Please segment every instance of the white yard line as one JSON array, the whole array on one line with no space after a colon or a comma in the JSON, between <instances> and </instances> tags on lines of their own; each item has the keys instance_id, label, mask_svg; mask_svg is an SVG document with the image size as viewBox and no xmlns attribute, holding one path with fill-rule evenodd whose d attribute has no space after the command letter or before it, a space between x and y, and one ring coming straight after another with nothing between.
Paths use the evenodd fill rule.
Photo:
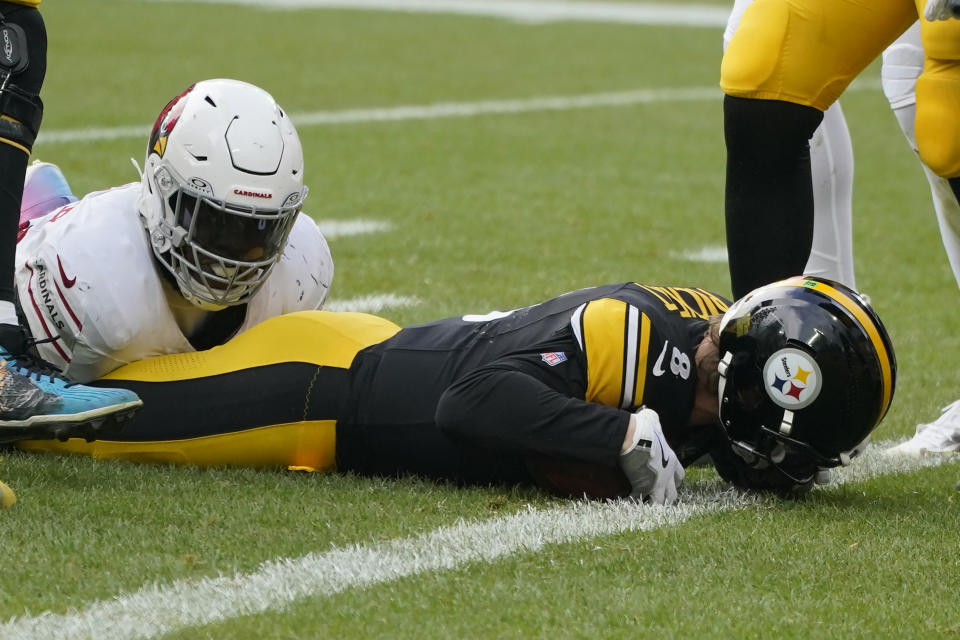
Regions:
<instances>
[{"instance_id":1,"label":"white yard line","mask_svg":"<svg viewBox=\"0 0 960 640\"><path fill-rule=\"evenodd\" d=\"M678 252L671 252L670 257L676 259L696 262L715 263L726 263L728 259L727 250L725 246L706 246L696 250Z\"/></svg>"},{"instance_id":2,"label":"white yard line","mask_svg":"<svg viewBox=\"0 0 960 640\"><path fill-rule=\"evenodd\" d=\"M501 18L519 22L535 24L558 21L579 21L651 25L720 28L725 26L730 11L728 7L714 4L676 5L669 3L592 2L532 0L192 0L192 4L198 3L240 5L277 10L329 9L454 14ZM182 2L185 0L149 0L155 2Z\"/></svg>"},{"instance_id":3,"label":"white yard line","mask_svg":"<svg viewBox=\"0 0 960 640\"><path fill-rule=\"evenodd\" d=\"M910 473L924 468L940 466L945 463L953 463L960 461L960 457L951 454L945 455L932 454L920 457L914 457L899 455L886 455L885 450L904 441L903 440L891 441L873 442L862 456L855 458L849 466L840 468L834 470L834 480L832 486L862 482L873 477Z\"/></svg>"},{"instance_id":4,"label":"white yard line","mask_svg":"<svg viewBox=\"0 0 960 640\"><path fill-rule=\"evenodd\" d=\"M355 298L339 300L335 299L326 301L323 306L323 310L341 312L345 311L369 313L377 313L384 309L414 306L419 302L416 298L391 294L372 294Z\"/></svg>"},{"instance_id":5,"label":"white yard line","mask_svg":"<svg viewBox=\"0 0 960 640\"><path fill-rule=\"evenodd\" d=\"M518 99L457 102L307 112L290 115L293 122L301 130L306 127L451 118L463 118L501 114L516 114L545 111L564 111L595 108L633 106L643 104L686 102L718 101L723 97L719 87L699 87L649 89L556 96L544 96ZM132 125L128 126L49 130L41 130L37 144L49 145L112 140L128 138L145 138L150 132L150 125ZM874 90L880 88L879 80L868 80L855 82L847 91Z\"/></svg>"},{"instance_id":6,"label":"white yard line","mask_svg":"<svg viewBox=\"0 0 960 640\"><path fill-rule=\"evenodd\" d=\"M358 219L348 219L346 220L325 220L317 221L317 225L327 240L343 237L372 233L384 232L392 230L392 226L389 222L376 220Z\"/></svg>"},{"instance_id":7,"label":"white yard line","mask_svg":"<svg viewBox=\"0 0 960 640\"><path fill-rule=\"evenodd\" d=\"M51 130L47 132L41 131L37 139L37 144L51 145L56 144L67 144L75 142L100 141L106 141L129 138L147 138L151 131L151 125L131 125L129 126L105 127L92 127L72 129Z\"/></svg>"},{"instance_id":8,"label":"white yard line","mask_svg":"<svg viewBox=\"0 0 960 640\"><path fill-rule=\"evenodd\" d=\"M639 506L631 504L572 503L562 508L526 511L479 522L461 522L418 536L268 562L252 573L148 586L137 592L94 603L83 610L60 615L46 614L14 620L0 626L0 636L9 640L37 638L119 640L154 638L186 627L197 626L276 609L302 598L330 595L352 588L381 583L428 571L455 569L472 562L489 562L521 552L536 552L544 546L630 530L647 530L681 523L692 516L744 506L749 502L731 493L714 492L708 499L672 508Z\"/></svg>"},{"instance_id":9,"label":"white yard line","mask_svg":"<svg viewBox=\"0 0 960 640\"><path fill-rule=\"evenodd\" d=\"M349 299L338 299L328 300L324 305L324 310L335 311L348 311L370 313L377 313L385 309L413 306L418 304L418 300L412 297L393 294L371 294ZM392 225L388 222L375 220L357 219L351 220L326 220L317 222L319 228L328 240L356 235L391 231Z\"/></svg>"},{"instance_id":10,"label":"white yard line","mask_svg":"<svg viewBox=\"0 0 960 640\"><path fill-rule=\"evenodd\" d=\"M491 100L472 102L448 102L431 104L349 109L289 114L298 129L312 126L472 117L495 114L515 114L540 111L561 111L602 107L611 107L653 103L719 100L722 96L719 87L691 87L681 88L654 89L558 96L544 96L511 100ZM42 130L37 143L46 145L111 140L126 138L145 138L150 132L150 125L136 126L98 127L79 129Z\"/></svg>"},{"instance_id":11,"label":"white yard line","mask_svg":"<svg viewBox=\"0 0 960 640\"><path fill-rule=\"evenodd\" d=\"M10 640L31 640L40 638L118 640L155 638L181 629L215 623L241 616L276 610L304 598L330 595L352 588L382 583L429 571L457 569L472 562L488 562L519 553L534 553L546 546L627 531L644 531L683 523L689 518L714 512L742 509L766 500L722 490L717 482L683 491L683 501L676 507L659 507L622 503L573 502L559 508L527 511L477 522L458 522L422 535L267 562L251 573L150 585L130 594L122 594L64 614L45 613L13 619L0 625L0 637ZM948 458L933 456L917 459L886 457L881 451L891 442L880 443L838 474L837 484L861 481L879 475L909 472L943 463Z\"/></svg>"}]
</instances>

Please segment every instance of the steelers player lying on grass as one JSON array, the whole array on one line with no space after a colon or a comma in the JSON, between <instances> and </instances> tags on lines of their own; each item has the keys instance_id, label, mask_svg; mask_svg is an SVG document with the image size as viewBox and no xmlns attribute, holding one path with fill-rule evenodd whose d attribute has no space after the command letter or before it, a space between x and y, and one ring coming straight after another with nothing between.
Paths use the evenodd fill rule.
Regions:
<instances>
[{"instance_id":1,"label":"steelers player lying on grass","mask_svg":"<svg viewBox=\"0 0 960 640\"><path fill-rule=\"evenodd\" d=\"M863 298L840 284L798 277L758 289L729 307L720 296L703 290L624 283L584 289L514 311L450 318L401 329L387 320L367 314L306 311L273 318L218 347L203 352L163 356L129 364L109 374L102 383L134 389L145 406L114 440L27 441L20 446L30 451L73 452L105 458L211 466L220 465L291 468L386 476L412 474L464 483L534 483L560 494L606 498L626 495L667 505L675 501L685 465L708 453L721 476L739 486L795 496L807 492L828 468L845 463L885 414L893 395L895 359L885 328Z\"/></svg>"}]
</instances>

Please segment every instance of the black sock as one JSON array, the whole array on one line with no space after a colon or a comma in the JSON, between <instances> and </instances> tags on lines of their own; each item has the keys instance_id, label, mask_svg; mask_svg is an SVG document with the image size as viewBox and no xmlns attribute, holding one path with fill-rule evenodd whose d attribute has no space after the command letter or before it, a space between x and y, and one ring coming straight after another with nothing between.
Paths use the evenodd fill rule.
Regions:
<instances>
[{"instance_id":1,"label":"black sock","mask_svg":"<svg viewBox=\"0 0 960 640\"><path fill-rule=\"evenodd\" d=\"M14 288L15 256L20 207L22 197L24 180L28 157L23 151L5 144L0 144L0 300L14 303Z\"/></svg>"},{"instance_id":2,"label":"black sock","mask_svg":"<svg viewBox=\"0 0 960 640\"><path fill-rule=\"evenodd\" d=\"M761 285L790 276L801 274L809 257L813 236L813 192L810 162L809 140L822 119L823 113L816 108L780 101L734 98L726 95L724 103L724 123L727 148L726 190L725 199L727 242L733 296L738 298Z\"/></svg>"},{"instance_id":3,"label":"black sock","mask_svg":"<svg viewBox=\"0 0 960 640\"><path fill-rule=\"evenodd\" d=\"M9 144L0 143L0 300L14 302L14 267L17 233L25 173L29 157L23 150ZM24 94L34 96L39 105L39 95L45 76L47 61L47 39L44 21L40 13L36 8L17 3L1 1L0 9L7 23L18 25L25 33L28 63L27 67L9 79Z\"/></svg>"},{"instance_id":4,"label":"black sock","mask_svg":"<svg viewBox=\"0 0 960 640\"><path fill-rule=\"evenodd\" d=\"M26 351L26 336L19 325L0 324L0 346L9 354L16 356L23 355Z\"/></svg>"}]
</instances>

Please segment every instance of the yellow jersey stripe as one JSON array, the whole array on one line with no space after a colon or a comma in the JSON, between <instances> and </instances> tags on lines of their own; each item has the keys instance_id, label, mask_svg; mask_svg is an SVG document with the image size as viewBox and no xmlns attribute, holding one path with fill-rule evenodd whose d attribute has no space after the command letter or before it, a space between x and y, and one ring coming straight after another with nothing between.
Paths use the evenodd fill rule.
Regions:
<instances>
[{"instance_id":1,"label":"yellow jersey stripe","mask_svg":"<svg viewBox=\"0 0 960 640\"><path fill-rule=\"evenodd\" d=\"M640 332L637 365L637 373L632 405L639 406L644 404L643 398L645 387L650 337L650 330L651 324L649 318L646 314L641 314Z\"/></svg>"},{"instance_id":2,"label":"yellow jersey stripe","mask_svg":"<svg viewBox=\"0 0 960 640\"><path fill-rule=\"evenodd\" d=\"M399 327L388 320L367 314L347 312L301 311L268 319L224 344L205 351L158 356L128 364L109 373L103 378L155 382L192 379L229 373L238 370L287 362L304 362L347 369L358 351L389 338L399 331Z\"/></svg>"},{"instance_id":3,"label":"yellow jersey stripe","mask_svg":"<svg viewBox=\"0 0 960 640\"><path fill-rule=\"evenodd\" d=\"M586 400L618 408L621 404L624 378L625 327L627 323L627 304L622 301L604 298L592 301L587 305L582 316L584 348L587 360L587 375L588 383Z\"/></svg>"},{"instance_id":4,"label":"yellow jersey stripe","mask_svg":"<svg viewBox=\"0 0 960 640\"><path fill-rule=\"evenodd\" d=\"M864 329L871 341L878 356L882 376L883 396L879 417L883 417L888 410L892 397L893 384L891 359L879 329L871 318L858 303L845 293L824 283L806 279L801 276L788 279L778 284L808 288L820 292L834 300L854 316Z\"/></svg>"},{"instance_id":5,"label":"yellow jersey stripe","mask_svg":"<svg viewBox=\"0 0 960 640\"><path fill-rule=\"evenodd\" d=\"M645 386L651 327L649 317L624 301L605 298L587 303L580 317L580 333L582 337L582 346L587 359L587 385L586 400L614 407L629 409L642 403Z\"/></svg>"}]
</instances>

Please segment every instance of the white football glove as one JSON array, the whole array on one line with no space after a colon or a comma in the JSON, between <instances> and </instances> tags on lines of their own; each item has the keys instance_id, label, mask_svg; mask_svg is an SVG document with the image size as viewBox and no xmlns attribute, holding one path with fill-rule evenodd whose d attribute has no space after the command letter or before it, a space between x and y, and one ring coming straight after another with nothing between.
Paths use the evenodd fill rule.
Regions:
<instances>
[{"instance_id":1,"label":"white football glove","mask_svg":"<svg viewBox=\"0 0 960 640\"><path fill-rule=\"evenodd\" d=\"M620 466L632 487L631 498L666 505L673 504L677 498L677 488L683 481L685 473L676 455L664 437L657 412L643 407L634 414L635 428L632 446L619 457Z\"/></svg>"},{"instance_id":2,"label":"white football glove","mask_svg":"<svg viewBox=\"0 0 960 640\"><path fill-rule=\"evenodd\" d=\"M951 18L960 17L960 2L957 0L927 0L924 10L924 17L929 21L938 21L947 20Z\"/></svg>"}]
</instances>

